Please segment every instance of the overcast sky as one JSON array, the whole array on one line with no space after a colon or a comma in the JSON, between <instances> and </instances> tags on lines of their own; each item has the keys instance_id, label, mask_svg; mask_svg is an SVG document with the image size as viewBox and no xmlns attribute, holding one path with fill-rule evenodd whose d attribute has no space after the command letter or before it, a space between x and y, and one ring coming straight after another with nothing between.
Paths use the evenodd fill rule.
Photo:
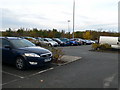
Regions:
<instances>
[{"instance_id":1,"label":"overcast sky","mask_svg":"<svg viewBox=\"0 0 120 90\"><path fill-rule=\"evenodd\" d=\"M49 29L51 29L55 28L55 29L68 31L68 20L70 20L69 27L70 25L70 29L72 32L73 12L73 0L2 0L0 4L1 11L0 12L2 13L0 16L2 15L2 26L1 30L4 30L10 28L17 29L22 27L27 28ZM80 30L100 30L113 31L117 31L118 29L118 1L120 0L75 0L76 4L75 11L75 29L76 31Z\"/></svg>"}]
</instances>

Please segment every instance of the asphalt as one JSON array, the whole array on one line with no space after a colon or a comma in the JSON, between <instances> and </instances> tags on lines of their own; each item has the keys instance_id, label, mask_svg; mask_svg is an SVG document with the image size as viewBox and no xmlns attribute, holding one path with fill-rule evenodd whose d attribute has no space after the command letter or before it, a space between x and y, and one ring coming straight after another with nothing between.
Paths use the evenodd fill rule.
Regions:
<instances>
[{"instance_id":1,"label":"asphalt","mask_svg":"<svg viewBox=\"0 0 120 90\"><path fill-rule=\"evenodd\" d=\"M40 68L36 69L32 69L25 71L19 71L14 68L14 67L6 65L3 65L3 71L5 72L2 72L3 77L2 80L3 81L2 86L4 88L117 88L118 86L118 54L116 53L106 52L108 53L100 52L89 51L91 48L91 46L74 46L72 47L63 47L63 49L66 55L81 57L82 57L82 59L62 66L53 66Z\"/></svg>"}]
</instances>

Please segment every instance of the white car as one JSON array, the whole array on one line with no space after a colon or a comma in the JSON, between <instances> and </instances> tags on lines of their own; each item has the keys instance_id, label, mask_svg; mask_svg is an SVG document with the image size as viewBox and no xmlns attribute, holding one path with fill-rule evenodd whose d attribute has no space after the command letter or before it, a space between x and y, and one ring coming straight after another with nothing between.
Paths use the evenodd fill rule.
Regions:
<instances>
[{"instance_id":1,"label":"white car","mask_svg":"<svg viewBox=\"0 0 120 90\"><path fill-rule=\"evenodd\" d=\"M48 42L49 44L49 46L58 46L58 43L54 41L50 38L43 38L43 40Z\"/></svg>"},{"instance_id":2,"label":"white car","mask_svg":"<svg viewBox=\"0 0 120 90\"><path fill-rule=\"evenodd\" d=\"M94 42L96 41L91 40L90 41L92 44L97 42Z\"/></svg>"}]
</instances>

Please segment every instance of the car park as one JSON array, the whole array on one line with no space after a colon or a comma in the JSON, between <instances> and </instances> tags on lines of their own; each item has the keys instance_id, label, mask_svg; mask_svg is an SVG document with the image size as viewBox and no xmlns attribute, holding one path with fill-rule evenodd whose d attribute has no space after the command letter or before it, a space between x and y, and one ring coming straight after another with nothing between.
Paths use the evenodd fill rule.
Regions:
<instances>
[{"instance_id":1,"label":"car park","mask_svg":"<svg viewBox=\"0 0 120 90\"><path fill-rule=\"evenodd\" d=\"M52 52L51 52L48 50L44 48L37 46L31 42L25 39L20 38L16 37L0 37L0 42L3 42L0 44L0 48L2 51L2 62L5 63L11 64L15 65L17 69L21 70L31 67L36 67L43 66L47 64L50 64L52 60Z\"/></svg>"},{"instance_id":2,"label":"car park","mask_svg":"<svg viewBox=\"0 0 120 90\"><path fill-rule=\"evenodd\" d=\"M44 38L42 39L50 44L47 45L52 46L58 46L58 44L55 40L54 42L51 38Z\"/></svg>"}]
</instances>

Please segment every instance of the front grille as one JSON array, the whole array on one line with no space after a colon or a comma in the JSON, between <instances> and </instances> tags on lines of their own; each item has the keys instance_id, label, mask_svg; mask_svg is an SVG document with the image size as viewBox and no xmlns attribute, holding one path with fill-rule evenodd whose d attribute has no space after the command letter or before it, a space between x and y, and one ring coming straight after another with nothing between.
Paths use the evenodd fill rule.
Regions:
<instances>
[{"instance_id":1,"label":"front grille","mask_svg":"<svg viewBox=\"0 0 120 90\"><path fill-rule=\"evenodd\" d=\"M42 54L39 56L44 57L51 57L53 55L50 53L45 53L47 54Z\"/></svg>"}]
</instances>

